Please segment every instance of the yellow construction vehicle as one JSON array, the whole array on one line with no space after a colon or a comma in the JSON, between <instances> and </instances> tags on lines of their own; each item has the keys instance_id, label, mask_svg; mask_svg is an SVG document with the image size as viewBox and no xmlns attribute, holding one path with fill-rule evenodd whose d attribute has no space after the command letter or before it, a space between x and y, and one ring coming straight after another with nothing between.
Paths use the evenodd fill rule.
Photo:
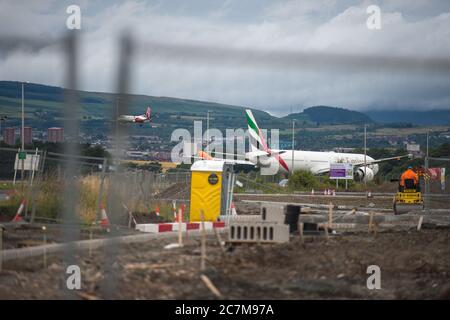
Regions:
<instances>
[{"instance_id":1,"label":"yellow construction vehicle","mask_svg":"<svg viewBox=\"0 0 450 320\"><path fill-rule=\"evenodd\" d=\"M411 211L418 210L423 210L424 204L421 191L420 190L420 185L418 182L416 185L413 179L404 179L404 186L400 186L398 191L394 197L393 204L393 209L395 215L403 214Z\"/></svg>"}]
</instances>

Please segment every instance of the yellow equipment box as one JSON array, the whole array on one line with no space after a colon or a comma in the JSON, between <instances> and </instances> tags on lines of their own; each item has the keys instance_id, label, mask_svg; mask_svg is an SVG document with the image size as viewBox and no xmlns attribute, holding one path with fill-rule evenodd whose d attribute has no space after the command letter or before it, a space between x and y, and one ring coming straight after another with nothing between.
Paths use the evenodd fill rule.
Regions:
<instances>
[{"instance_id":1,"label":"yellow equipment box","mask_svg":"<svg viewBox=\"0 0 450 320\"><path fill-rule=\"evenodd\" d=\"M399 202L406 203L410 204L409 203L415 204L413 203L422 203L422 199L421 192L398 192L396 195L396 200Z\"/></svg>"},{"instance_id":2,"label":"yellow equipment box","mask_svg":"<svg viewBox=\"0 0 450 320\"><path fill-rule=\"evenodd\" d=\"M205 221L217 221L220 215L227 215L227 209L231 206L232 191L234 182L233 167L232 165L219 160L200 160L195 162L191 167L191 183L190 206L190 221L201 221L201 212L203 209Z\"/></svg>"}]
</instances>

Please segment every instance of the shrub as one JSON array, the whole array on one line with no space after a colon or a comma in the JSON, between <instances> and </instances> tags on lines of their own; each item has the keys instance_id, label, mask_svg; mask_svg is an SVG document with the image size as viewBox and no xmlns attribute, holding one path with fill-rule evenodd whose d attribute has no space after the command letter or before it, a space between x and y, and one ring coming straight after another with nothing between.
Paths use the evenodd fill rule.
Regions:
<instances>
[{"instance_id":1,"label":"shrub","mask_svg":"<svg viewBox=\"0 0 450 320\"><path fill-rule=\"evenodd\" d=\"M315 188L317 188L318 184L318 179L311 172L303 170L299 170L294 172L292 176L289 178L288 185L289 189L294 190L309 190Z\"/></svg>"}]
</instances>

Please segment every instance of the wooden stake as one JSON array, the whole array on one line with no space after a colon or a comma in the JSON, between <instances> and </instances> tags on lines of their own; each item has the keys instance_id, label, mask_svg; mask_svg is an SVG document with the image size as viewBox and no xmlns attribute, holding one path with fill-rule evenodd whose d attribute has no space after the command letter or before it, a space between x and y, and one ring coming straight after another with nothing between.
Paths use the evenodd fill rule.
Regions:
<instances>
[{"instance_id":1,"label":"wooden stake","mask_svg":"<svg viewBox=\"0 0 450 320\"><path fill-rule=\"evenodd\" d=\"M2 257L3 251L3 228L0 224L0 272L2 272L2 268L3 256Z\"/></svg>"},{"instance_id":2,"label":"wooden stake","mask_svg":"<svg viewBox=\"0 0 450 320\"><path fill-rule=\"evenodd\" d=\"M373 211L371 214L370 212L369 223L368 228L368 232L371 233L373 228L373 214L374 216Z\"/></svg>"},{"instance_id":3,"label":"wooden stake","mask_svg":"<svg viewBox=\"0 0 450 320\"><path fill-rule=\"evenodd\" d=\"M300 238L301 244L304 244L304 239L303 230L304 224L301 222L299 222L298 225L299 236Z\"/></svg>"},{"instance_id":4,"label":"wooden stake","mask_svg":"<svg viewBox=\"0 0 450 320\"><path fill-rule=\"evenodd\" d=\"M222 252L225 252L226 251L222 241L222 239L219 233L216 228L213 228L216 238L217 241L220 247Z\"/></svg>"},{"instance_id":5,"label":"wooden stake","mask_svg":"<svg viewBox=\"0 0 450 320\"><path fill-rule=\"evenodd\" d=\"M89 257L91 257L92 253L92 241L89 241ZM92 225L90 228L90 232L89 239L92 240L93 238L93 234Z\"/></svg>"},{"instance_id":6,"label":"wooden stake","mask_svg":"<svg viewBox=\"0 0 450 320\"><path fill-rule=\"evenodd\" d=\"M333 205L330 201L330 205L328 219L328 227L330 227L331 228L333 220Z\"/></svg>"},{"instance_id":7,"label":"wooden stake","mask_svg":"<svg viewBox=\"0 0 450 320\"><path fill-rule=\"evenodd\" d=\"M203 271L205 270L206 250L206 236L204 220L204 212L205 211L201 210L201 228L202 226L201 233L201 264L200 268L202 272Z\"/></svg>"},{"instance_id":8,"label":"wooden stake","mask_svg":"<svg viewBox=\"0 0 450 320\"><path fill-rule=\"evenodd\" d=\"M178 244L181 248L182 244L183 246L182 241L182 212L181 207L178 211ZM187 230L187 225L186 228Z\"/></svg>"},{"instance_id":9,"label":"wooden stake","mask_svg":"<svg viewBox=\"0 0 450 320\"><path fill-rule=\"evenodd\" d=\"M222 295L220 292L211 281L207 276L202 274L200 277L201 277L201 279L209 290L218 298L220 299L224 297Z\"/></svg>"},{"instance_id":10,"label":"wooden stake","mask_svg":"<svg viewBox=\"0 0 450 320\"><path fill-rule=\"evenodd\" d=\"M417 227L417 230L420 231L422 226L423 220L423 216L420 216L419 219Z\"/></svg>"},{"instance_id":11,"label":"wooden stake","mask_svg":"<svg viewBox=\"0 0 450 320\"><path fill-rule=\"evenodd\" d=\"M324 225L324 229L326 240L328 241L329 239L328 226L326 222Z\"/></svg>"}]
</instances>

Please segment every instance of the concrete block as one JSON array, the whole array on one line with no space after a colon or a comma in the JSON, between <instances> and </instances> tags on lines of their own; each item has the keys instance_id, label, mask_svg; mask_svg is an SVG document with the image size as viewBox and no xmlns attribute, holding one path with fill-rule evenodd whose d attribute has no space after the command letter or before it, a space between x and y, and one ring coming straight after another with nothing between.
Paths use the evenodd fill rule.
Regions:
<instances>
[{"instance_id":1,"label":"concrete block","mask_svg":"<svg viewBox=\"0 0 450 320\"><path fill-rule=\"evenodd\" d=\"M228 236L229 242L244 243L281 243L289 241L289 225L280 224L275 222L253 221L255 222L236 222L230 223L230 227L228 232Z\"/></svg>"},{"instance_id":2,"label":"concrete block","mask_svg":"<svg viewBox=\"0 0 450 320\"><path fill-rule=\"evenodd\" d=\"M286 205L273 203L265 203L261 205L260 213L262 222L263 221L270 222L274 222L278 223L283 224L285 220L286 209Z\"/></svg>"}]
</instances>

